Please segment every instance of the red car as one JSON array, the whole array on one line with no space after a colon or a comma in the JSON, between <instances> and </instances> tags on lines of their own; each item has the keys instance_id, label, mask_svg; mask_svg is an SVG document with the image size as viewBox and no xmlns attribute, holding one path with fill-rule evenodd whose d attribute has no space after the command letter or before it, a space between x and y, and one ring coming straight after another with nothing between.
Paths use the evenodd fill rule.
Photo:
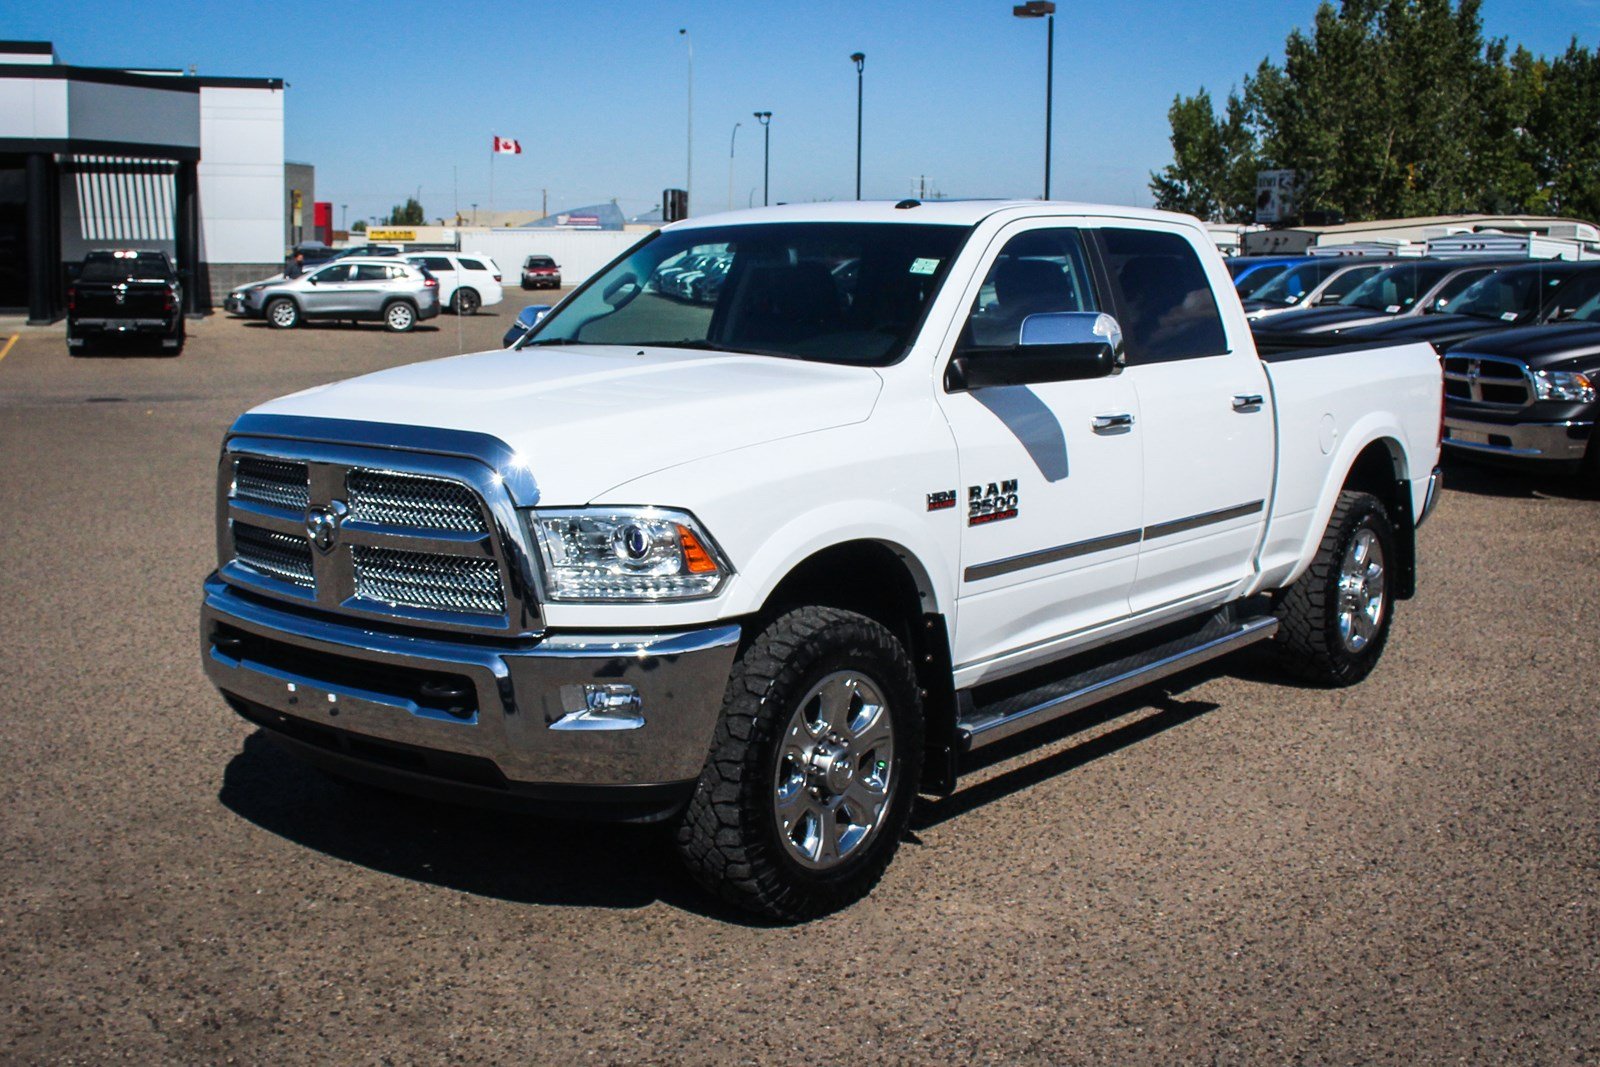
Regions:
<instances>
[{"instance_id":1,"label":"red car","mask_svg":"<svg viewBox=\"0 0 1600 1067\"><path fill-rule=\"evenodd\" d=\"M525 260L521 277L521 287L525 290L541 288L561 288L561 276L559 267L550 256L530 255Z\"/></svg>"}]
</instances>

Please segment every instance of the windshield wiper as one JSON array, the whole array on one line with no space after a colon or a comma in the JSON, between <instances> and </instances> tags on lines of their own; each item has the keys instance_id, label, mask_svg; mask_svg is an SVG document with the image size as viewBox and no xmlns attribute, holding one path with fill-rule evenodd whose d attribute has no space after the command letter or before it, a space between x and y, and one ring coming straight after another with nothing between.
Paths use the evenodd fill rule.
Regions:
<instances>
[{"instance_id":1,"label":"windshield wiper","mask_svg":"<svg viewBox=\"0 0 1600 1067\"><path fill-rule=\"evenodd\" d=\"M570 345L572 346L594 344L598 343L572 339L547 338L549 339L536 339L525 342L518 347L522 348L540 346Z\"/></svg>"}]
</instances>

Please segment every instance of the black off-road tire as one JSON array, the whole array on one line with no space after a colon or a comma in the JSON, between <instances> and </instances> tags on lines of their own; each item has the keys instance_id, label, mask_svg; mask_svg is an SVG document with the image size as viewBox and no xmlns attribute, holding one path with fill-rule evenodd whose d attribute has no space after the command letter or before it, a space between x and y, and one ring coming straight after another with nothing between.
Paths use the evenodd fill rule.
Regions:
<instances>
[{"instance_id":1,"label":"black off-road tire","mask_svg":"<svg viewBox=\"0 0 1600 1067\"><path fill-rule=\"evenodd\" d=\"M914 667L902 644L886 627L862 615L830 607L806 607L789 612L771 623L743 648L733 667L708 760L677 830L679 852L695 879L718 897L742 909L781 921L798 922L834 911L864 897L881 878L905 833L921 772L923 740L922 709ZM820 679L840 670L862 673L880 688L892 717L894 744L886 810L874 835L831 870L807 869L788 854L777 829L773 783L785 733L799 702Z\"/></svg>"},{"instance_id":2,"label":"black off-road tire","mask_svg":"<svg viewBox=\"0 0 1600 1067\"><path fill-rule=\"evenodd\" d=\"M1392 569L1397 561L1393 524L1383 503L1370 493L1341 491L1311 566L1280 596L1274 611L1281 623L1275 641L1280 668L1301 681L1329 689L1350 686L1363 680L1374 668L1386 645L1394 610ZM1372 529L1381 548L1385 577L1381 612L1376 631L1359 651L1350 650L1340 633L1340 567L1353 540L1362 529Z\"/></svg>"}]
</instances>

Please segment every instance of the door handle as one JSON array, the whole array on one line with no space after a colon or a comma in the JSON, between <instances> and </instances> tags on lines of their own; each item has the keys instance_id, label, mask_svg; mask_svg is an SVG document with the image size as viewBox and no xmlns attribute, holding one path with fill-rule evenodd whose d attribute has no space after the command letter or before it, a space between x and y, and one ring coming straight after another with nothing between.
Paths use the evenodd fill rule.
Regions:
<instances>
[{"instance_id":1,"label":"door handle","mask_svg":"<svg viewBox=\"0 0 1600 1067\"><path fill-rule=\"evenodd\" d=\"M1092 424L1094 432L1104 434L1130 431L1134 423L1134 418L1131 414L1121 413L1120 414L1102 415L1094 416Z\"/></svg>"},{"instance_id":2,"label":"door handle","mask_svg":"<svg viewBox=\"0 0 1600 1067\"><path fill-rule=\"evenodd\" d=\"M1236 412L1245 413L1255 412L1260 410L1264 402L1263 396L1259 394L1239 394L1232 397L1232 407Z\"/></svg>"}]
</instances>

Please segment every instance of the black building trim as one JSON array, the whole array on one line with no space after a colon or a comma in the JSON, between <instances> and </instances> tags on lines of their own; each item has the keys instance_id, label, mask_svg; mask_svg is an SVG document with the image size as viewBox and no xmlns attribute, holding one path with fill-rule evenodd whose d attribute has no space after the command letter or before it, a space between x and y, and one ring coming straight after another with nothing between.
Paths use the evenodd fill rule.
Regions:
<instances>
[{"instance_id":1,"label":"black building trim","mask_svg":"<svg viewBox=\"0 0 1600 1067\"><path fill-rule=\"evenodd\" d=\"M195 147L67 138L0 138L0 153L9 154L53 153L79 155L125 156L186 162L199 162L201 149Z\"/></svg>"}]
</instances>

